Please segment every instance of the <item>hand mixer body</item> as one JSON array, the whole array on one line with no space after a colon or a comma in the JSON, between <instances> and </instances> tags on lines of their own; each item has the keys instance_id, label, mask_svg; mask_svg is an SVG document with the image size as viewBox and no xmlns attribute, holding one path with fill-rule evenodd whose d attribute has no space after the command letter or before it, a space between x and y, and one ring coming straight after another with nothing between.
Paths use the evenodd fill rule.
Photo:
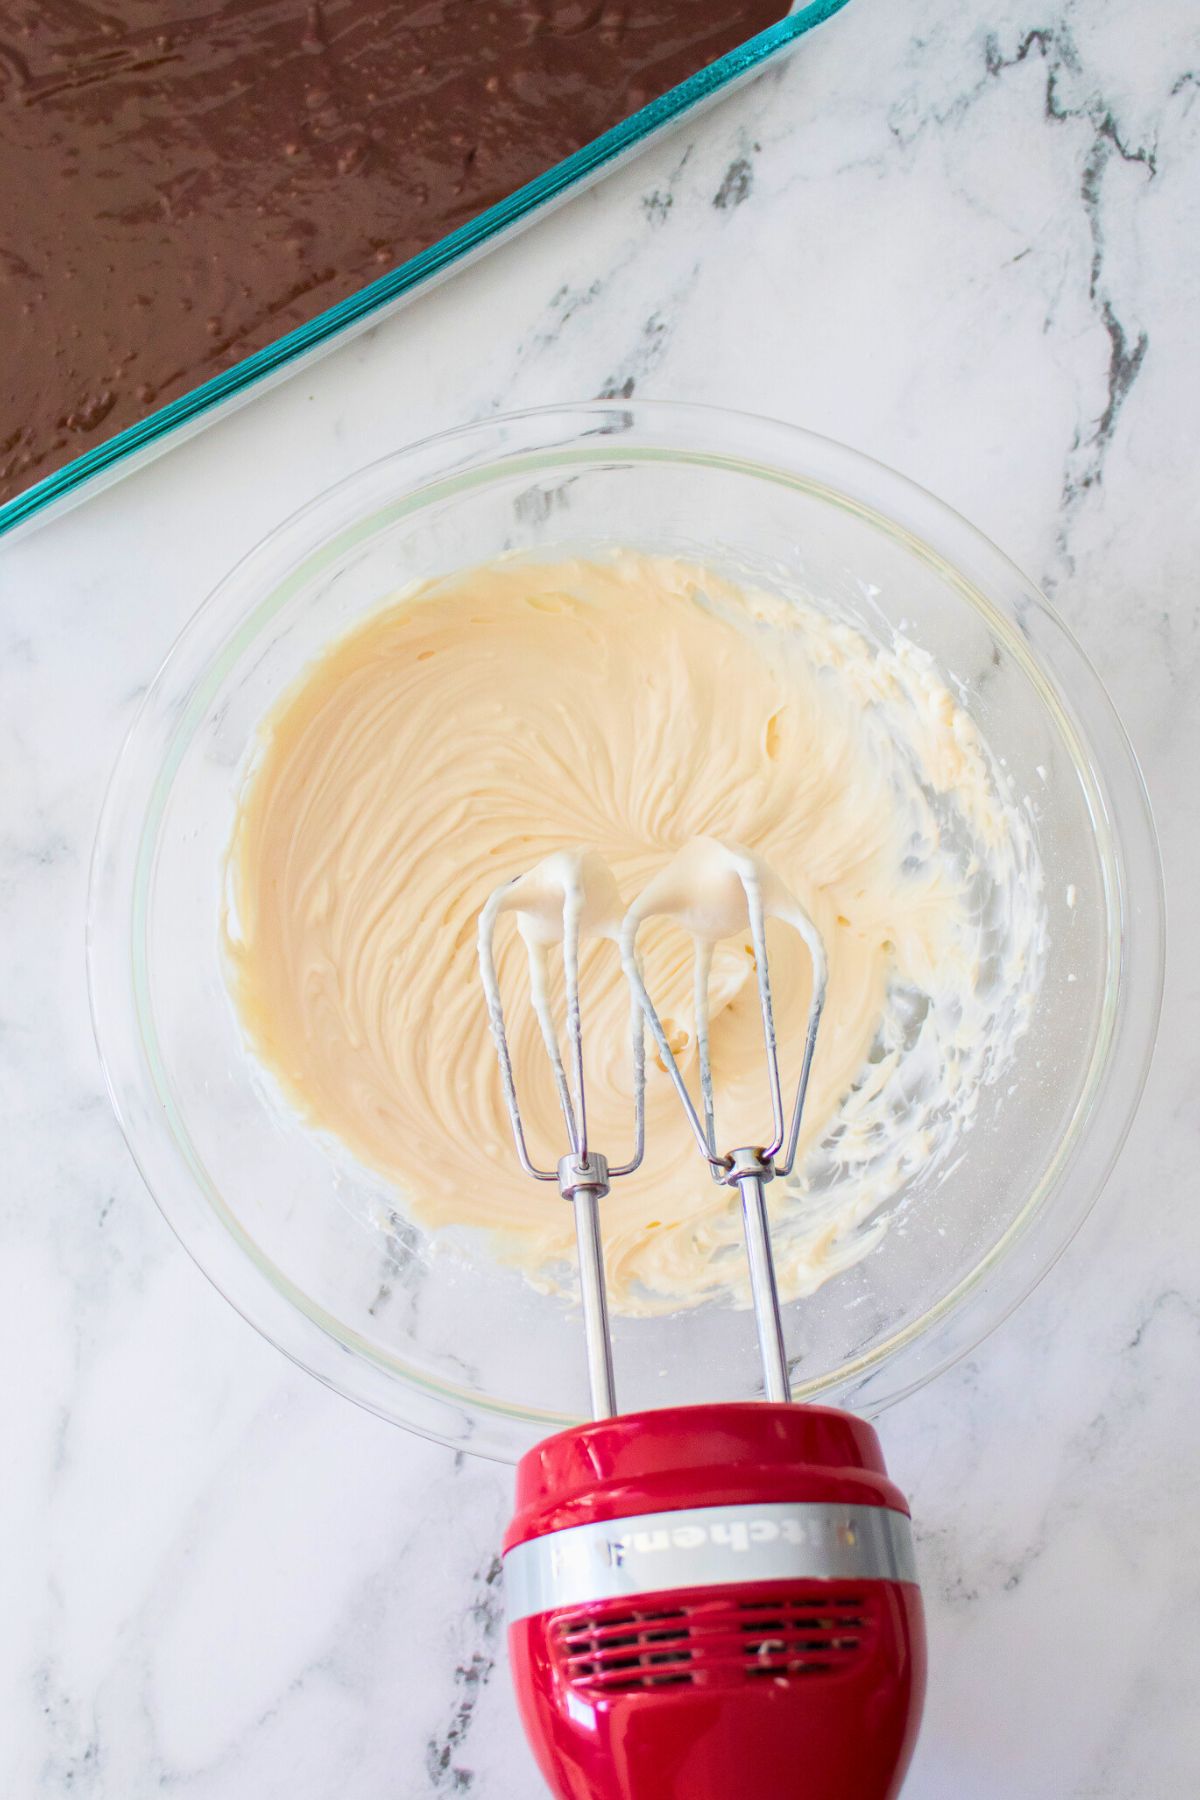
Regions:
<instances>
[{"instance_id":1,"label":"hand mixer body","mask_svg":"<svg viewBox=\"0 0 1200 1800\"><path fill-rule=\"evenodd\" d=\"M886 1800L897 1793L915 1741L925 1681L924 1625L905 1502L887 1478L875 1432L864 1423L834 1409L753 1403L664 1410L601 1421L557 1435L530 1452L518 1471L518 1508L506 1540L510 1656L524 1727L554 1794L576 1800Z\"/></svg>"}]
</instances>

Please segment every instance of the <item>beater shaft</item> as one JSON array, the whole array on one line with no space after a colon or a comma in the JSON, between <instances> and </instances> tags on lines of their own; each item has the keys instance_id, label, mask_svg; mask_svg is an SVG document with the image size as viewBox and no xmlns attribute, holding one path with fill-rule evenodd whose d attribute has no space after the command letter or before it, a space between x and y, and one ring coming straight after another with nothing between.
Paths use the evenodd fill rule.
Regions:
<instances>
[{"instance_id":1,"label":"beater shaft","mask_svg":"<svg viewBox=\"0 0 1200 1800\"><path fill-rule=\"evenodd\" d=\"M600 1193L594 1191L575 1193L573 1204L588 1374L593 1418L600 1419L616 1413L615 1383L599 1214Z\"/></svg>"},{"instance_id":2,"label":"beater shaft","mask_svg":"<svg viewBox=\"0 0 1200 1800\"><path fill-rule=\"evenodd\" d=\"M765 1398L771 1401L784 1402L791 1399L790 1379L771 1242L765 1183L774 1171L751 1153L741 1149L734 1153L732 1172L741 1194L744 1236L757 1334L763 1373Z\"/></svg>"},{"instance_id":3,"label":"beater shaft","mask_svg":"<svg viewBox=\"0 0 1200 1800\"><path fill-rule=\"evenodd\" d=\"M604 1157L593 1151L584 1157L571 1152L560 1160L557 1170L560 1192L573 1206L588 1377L593 1419L607 1418L616 1412L615 1384L598 1202L610 1191L610 1174L623 1172L610 1170Z\"/></svg>"}]
</instances>

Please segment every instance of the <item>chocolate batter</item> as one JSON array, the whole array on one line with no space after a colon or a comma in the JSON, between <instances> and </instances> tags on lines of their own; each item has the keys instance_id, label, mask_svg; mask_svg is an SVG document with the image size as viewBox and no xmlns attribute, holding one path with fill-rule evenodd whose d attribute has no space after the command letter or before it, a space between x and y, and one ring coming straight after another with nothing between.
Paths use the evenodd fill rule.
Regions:
<instances>
[{"instance_id":1,"label":"chocolate batter","mask_svg":"<svg viewBox=\"0 0 1200 1800\"><path fill-rule=\"evenodd\" d=\"M312 0L231 0L210 10L189 10L178 0L0 0L0 502L430 246L682 79L782 17L787 0Z\"/></svg>"}]
</instances>

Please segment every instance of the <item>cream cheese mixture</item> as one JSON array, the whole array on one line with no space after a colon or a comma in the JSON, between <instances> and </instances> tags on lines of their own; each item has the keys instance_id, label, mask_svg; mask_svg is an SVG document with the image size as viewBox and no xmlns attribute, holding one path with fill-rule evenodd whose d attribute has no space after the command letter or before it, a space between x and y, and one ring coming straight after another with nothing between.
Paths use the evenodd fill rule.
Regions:
<instances>
[{"instance_id":1,"label":"cream cheese mixture","mask_svg":"<svg viewBox=\"0 0 1200 1800\"><path fill-rule=\"evenodd\" d=\"M795 1174L769 1190L782 1294L804 1294L873 1247L908 1179L944 1159L1025 1028L1040 979L1044 939L1040 869L1028 818L1010 803L986 745L926 654L901 640L886 645L811 605L740 587L683 560L622 553L591 561L502 560L414 590L366 621L315 663L272 713L244 788L230 852L224 940L238 1011L253 1048L291 1104L394 1186L398 1207L429 1233L483 1231L488 1248L549 1289L573 1286L571 1209L517 1166L476 961L477 917L493 890L563 851L592 854L613 872L584 930L581 969L591 1143L617 1164L633 1145L629 1002L617 940L620 916L695 838L746 847L765 861L815 924L827 954L828 989ZM627 1313L665 1312L715 1296L746 1297L736 1196L711 1181L658 1057L648 1056L646 1163L602 1202L611 1305ZM723 1141L762 1142L770 1125L753 954L747 935L711 930L710 1051ZM530 1151L547 1167L566 1149L516 921L499 920L495 958ZM638 935L647 980L681 1067L694 1078L692 939L678 918L649 917ZM812 984L813 953L793 928L768 920L767 939L784 1081L799 1071ZM682 913L671 879L649 911ZM550 1005L561 1000L561 959L551 957ZM545 893L541 905L547 946L559 930Z\"/></svg>"}]
</instances>

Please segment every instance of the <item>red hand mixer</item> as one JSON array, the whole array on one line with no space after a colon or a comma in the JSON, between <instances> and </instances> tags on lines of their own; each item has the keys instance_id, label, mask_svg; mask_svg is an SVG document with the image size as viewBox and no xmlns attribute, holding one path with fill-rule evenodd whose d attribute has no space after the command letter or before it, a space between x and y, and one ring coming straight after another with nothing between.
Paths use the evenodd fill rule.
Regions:
<instances>
[{"instance_id":1,"label":"red hand mixer","mask_svg":"<svg viewBox=\"0 0 1200 1800\"><path fill-rule=\"evenodd\" d=\"M494 893L479 922L480 963L518 1157L528 1175L553 1182L573 1209L594 1422L558 1433L527 1453L517 1471L517 1507L503 1545L510 1653L519 1708L536 1759L553 1792L564 1800L886 1800L898 1793L917 1734L925 1683L924 1625L906 1501L887 1476L878 1439L870 1425L838 1409L792 1403L771 1244L765 1185L792 1170L825 993L825 950L809 916L749 852L701 843L705 854L718 851L716 884L692 906L658 904L672 877L653 884L620 923L615 883L599 859L563 855ZM598 1208L611 1183L641 1165L645 1137L643 1017L714 1179L739 1192L765 1400L617 1414ZM708 1036L708 994L714 893L726 915L734 900L751 935L773 1111L768 1144L718 1151ZM614 1169L588 1144L579 981L580 934L617 938L633 998L634 1155ZM521 1121L491 945L498 913L515 910L529 953L533 997L571 1147L552 1171L532 1162ZM644 981L635 941L642 920L668 910L696 936L695 1003L701 1106L698 1112ZM767 915L798 930L810 951L812 982L806 1042L790 1123L784 1111L766 942ZM548 995L546 948L561 942L572 1078L566 1076ZM544 907L547 886L562 896L556 918Z\"/></svg>"}]
</instances>

